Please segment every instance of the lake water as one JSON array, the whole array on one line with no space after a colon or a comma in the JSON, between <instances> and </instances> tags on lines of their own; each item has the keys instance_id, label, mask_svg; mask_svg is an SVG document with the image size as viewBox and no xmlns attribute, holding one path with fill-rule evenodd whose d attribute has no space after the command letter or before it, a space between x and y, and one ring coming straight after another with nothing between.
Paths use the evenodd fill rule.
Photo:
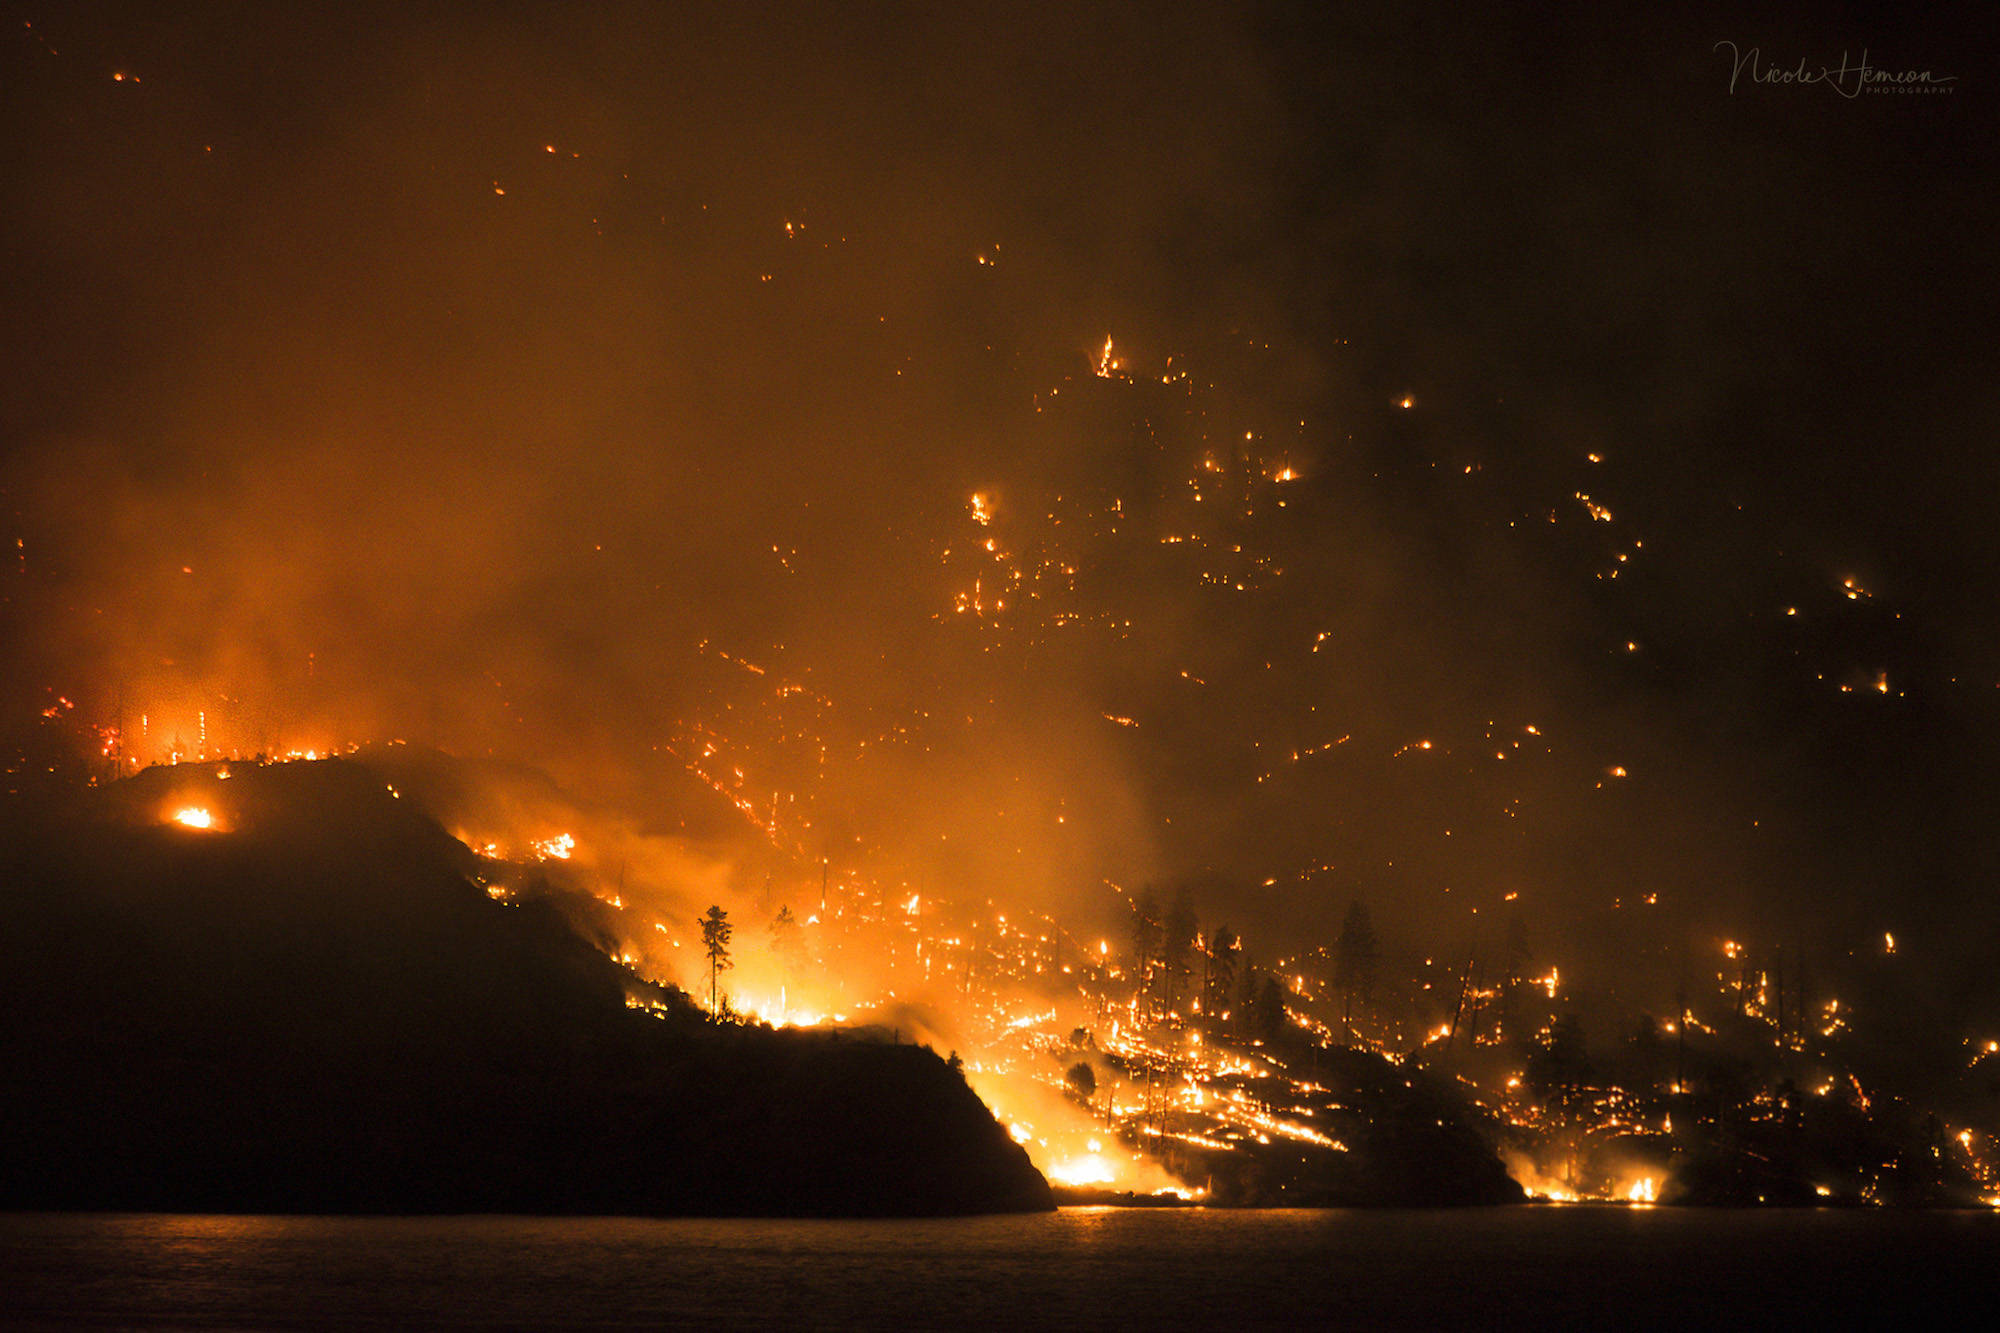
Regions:
<instances>
[{"instance_id":1,"label":"lake water","mask_svg":"<svg viewBox=\"0 0 2000 1333\"><path fill-rule=\"evenodd\" d=\"M1957 1293L1985 1293L2000 1274L2000 1214L1833 1211L1737 1211L1530 1207L1455 1211L1252 1211L1067 1209L1055 1215L919 1221L646 1220L493 1217L363 1218L0 1214L0 1322L11 1328L612 1328L672 1325L798 1327L1498 1327L1916 1327L1943 1319Z\"/></svg>"}]
</instances>

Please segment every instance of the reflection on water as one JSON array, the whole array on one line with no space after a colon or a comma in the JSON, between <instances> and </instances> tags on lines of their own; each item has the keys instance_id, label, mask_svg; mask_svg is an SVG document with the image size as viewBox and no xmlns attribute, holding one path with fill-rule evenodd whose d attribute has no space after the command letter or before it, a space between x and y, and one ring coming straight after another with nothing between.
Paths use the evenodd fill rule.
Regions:
<instances>
[{"instance_id":1,"label":"reflection on water","mask_svg":"<svg viewBox=\"0 0 2000 1333\"><path fill-rule=\"evenodd\" d=\"M1565 1325L1675 1326L1726 1321L1917 1320L1954 1290L1977 1291L2000 1241L2000 1218L1990 1214L1517 1208L1442 1212L1122 1210L1073 1209L1049 1216L909 1221L666 1220L481 1217L379 1218L0 1215L0 1318L17 1327L611 1327L673 1324L1190 1326L1342 1324L1358 1327Z\"/></svg>"}]
</instances>

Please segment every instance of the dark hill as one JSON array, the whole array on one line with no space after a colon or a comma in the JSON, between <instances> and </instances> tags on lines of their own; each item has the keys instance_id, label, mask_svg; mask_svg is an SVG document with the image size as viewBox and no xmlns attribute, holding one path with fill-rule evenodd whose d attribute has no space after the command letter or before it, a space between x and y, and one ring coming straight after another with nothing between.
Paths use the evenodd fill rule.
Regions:
<instances>
[{"instance_id":1,"label":"dark hill","mask_svg":"<svg viewBox=\"0 0 2000 1333\"><path fill-rule=\"evenodd\" d=\"M482 889L477 858L360 764L323 763L158 769L62 805L0 810L0 1194L0 1207L253 1211L488 1211L692 1214L913 1215L1050 1208L1047 1185L960 1077L930 1051L847 1036L710 1025L679 994L642 983L576 935L550 906L493 902ZM187 805L213 812L207 832L167 822Z\"/></svg>"}]
</instances>

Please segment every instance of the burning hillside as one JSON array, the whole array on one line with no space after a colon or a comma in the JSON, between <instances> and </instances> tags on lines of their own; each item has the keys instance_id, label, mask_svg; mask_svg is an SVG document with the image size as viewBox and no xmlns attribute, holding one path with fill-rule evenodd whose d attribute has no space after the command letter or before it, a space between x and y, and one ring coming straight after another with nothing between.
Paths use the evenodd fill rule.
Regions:
<instances>
[{"instance_id":1,"label":"burning hillside","mask_svg":"<svg viewBox=\"0 0 2000 1333\"><path fill-rule=\"evenodd\" d=\"M8 1207L234 1211L905 1215L1046 1209L1047 1185L944 1060L911 1044L708 1024L678 992L648 983L582 939L550 903L496 904L484 862L364 767L345 761L158 768L23 824L9 808L0 909L0 985L8 1010L0 1196ZM213 816L205 825L178 817L195 808Z\"/></svg>"},{"instance_id":2,"label":"burning hillside","mask_svg":"<svg viewBox=\"0 0 2000 1333\"><path fill-rule=\"evenodd\" d=\"M1984 155L1958 96L1867 96L1834 134L1772 88L1695 87L1718 34L1653 32L1637 51L1593 24L1573 48L1511 18L1412 24L1399 5L1197 7L1145 22L819 5L774 25L736 5L339 6L207 18L112 2L9 23L0 81L13 97L11 349L26 387L0 404L0 789L23 823L100 797L179 855L227 858L279 818L251 793L311 771L370 772L382 798L423 812L487 918L561 920L646 1011L670 986L722 1020L868 1031L952 1055L1046 1173L1081 1186L1248 1200L1389 1197L1441 1162L1463 1197L1507 1197L1493 1160L1547 1198L1994 1198L2000 996L1991 959L2000 707L1983 443L1991 437ZM1626 71L1629 92L1575 81L1580 69Z\"/></svg>"},{"instance_id":3,"label":"burning hillside","mask_svg":"<svg viewBox=\"0 0 2000 1333\"><path fill-rule=\"evenodd\" d=\"M1946 1124L1892 1091L1846 1039L1856 1015L1793 964L1729 942L1711 987L1610 1045L1586 1034L1560 965L1537 965L1518 929L1503 960L1410 960L1383 946L1358 908L1334 945L1305 957L1259 957L1228 925L1204 925L1188 896L1102 889L1127 919L1119 936L1081 937L1049 914L883 889L860 874L756 855L769 833L744 820L734 838L661 833L575 800L535 773L390 746L348 760L269 764L242 760L154 769L95 796L147 838L174 833L191 853L283 837L296 854L382 826L380 814L346 824L327 798L344 792L392 814L498 918L524 910L589 947L625 1008L681 1028L699 1008L726 1024L847 1032L864 1044L923 1045L948 1055L1049 1180L1080 1192L1158 1194L1216 1203L1474 1202L1521 1196L1620 1201L1974 1202L1996 1192L1991 1138L1975 1126ZM394 948L420 949L387 912L339 922L343 935L379 929ZM382 856L409 856L411 843L369 841ZM703 915L729 923L720 941L705 940Z\"/></svg>"}]
</instances>

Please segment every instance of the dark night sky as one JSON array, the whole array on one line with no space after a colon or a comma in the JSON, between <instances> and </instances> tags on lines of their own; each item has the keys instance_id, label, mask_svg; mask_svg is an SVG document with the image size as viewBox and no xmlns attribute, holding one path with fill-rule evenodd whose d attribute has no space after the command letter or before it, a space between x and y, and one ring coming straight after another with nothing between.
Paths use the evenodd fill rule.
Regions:
<instances>
[{"instance_id":1,"label":"dark night sky","mask_svg":"<svg viewBox=\"0 0 2000 1333\"><path fill-rule=\"evenodd\" d=\"M1984 34L1967 19L1860 6L1793 7L1754 18L1592 5L1479 17L1381 3L1184 9L351 5L315 18L258 7L7 3L4 13L5 471L9 708L29 715L62 693L102 720L143 698L179 723L198 706L245 747L291 729L495 751L646 810L699 733L729 737L758 784L811 795L817 832L882 873L1105 912L1101 880L1198 881L1204 910L1288 943L1322 939L1355 894L1406 938L1477 945L1515 892L1535 931L1612 969L1737 931L1842 955L1896 929L1953 1006L1971 1006L1992 938L2000 647L1995 641L1994 115ZM1727 40L1776 67L1857 59L1954 78L1948 94L1731 84ZM986 538L1076 569L992 620L952 612ZM768 696L777 677L810 684L820 710ZM829 768L800 762L802 732L828 743ZM1108 334L1126 373L1092 375ZM753 679L716 650L769 665Z\"/></svg>"}]
</instances>

